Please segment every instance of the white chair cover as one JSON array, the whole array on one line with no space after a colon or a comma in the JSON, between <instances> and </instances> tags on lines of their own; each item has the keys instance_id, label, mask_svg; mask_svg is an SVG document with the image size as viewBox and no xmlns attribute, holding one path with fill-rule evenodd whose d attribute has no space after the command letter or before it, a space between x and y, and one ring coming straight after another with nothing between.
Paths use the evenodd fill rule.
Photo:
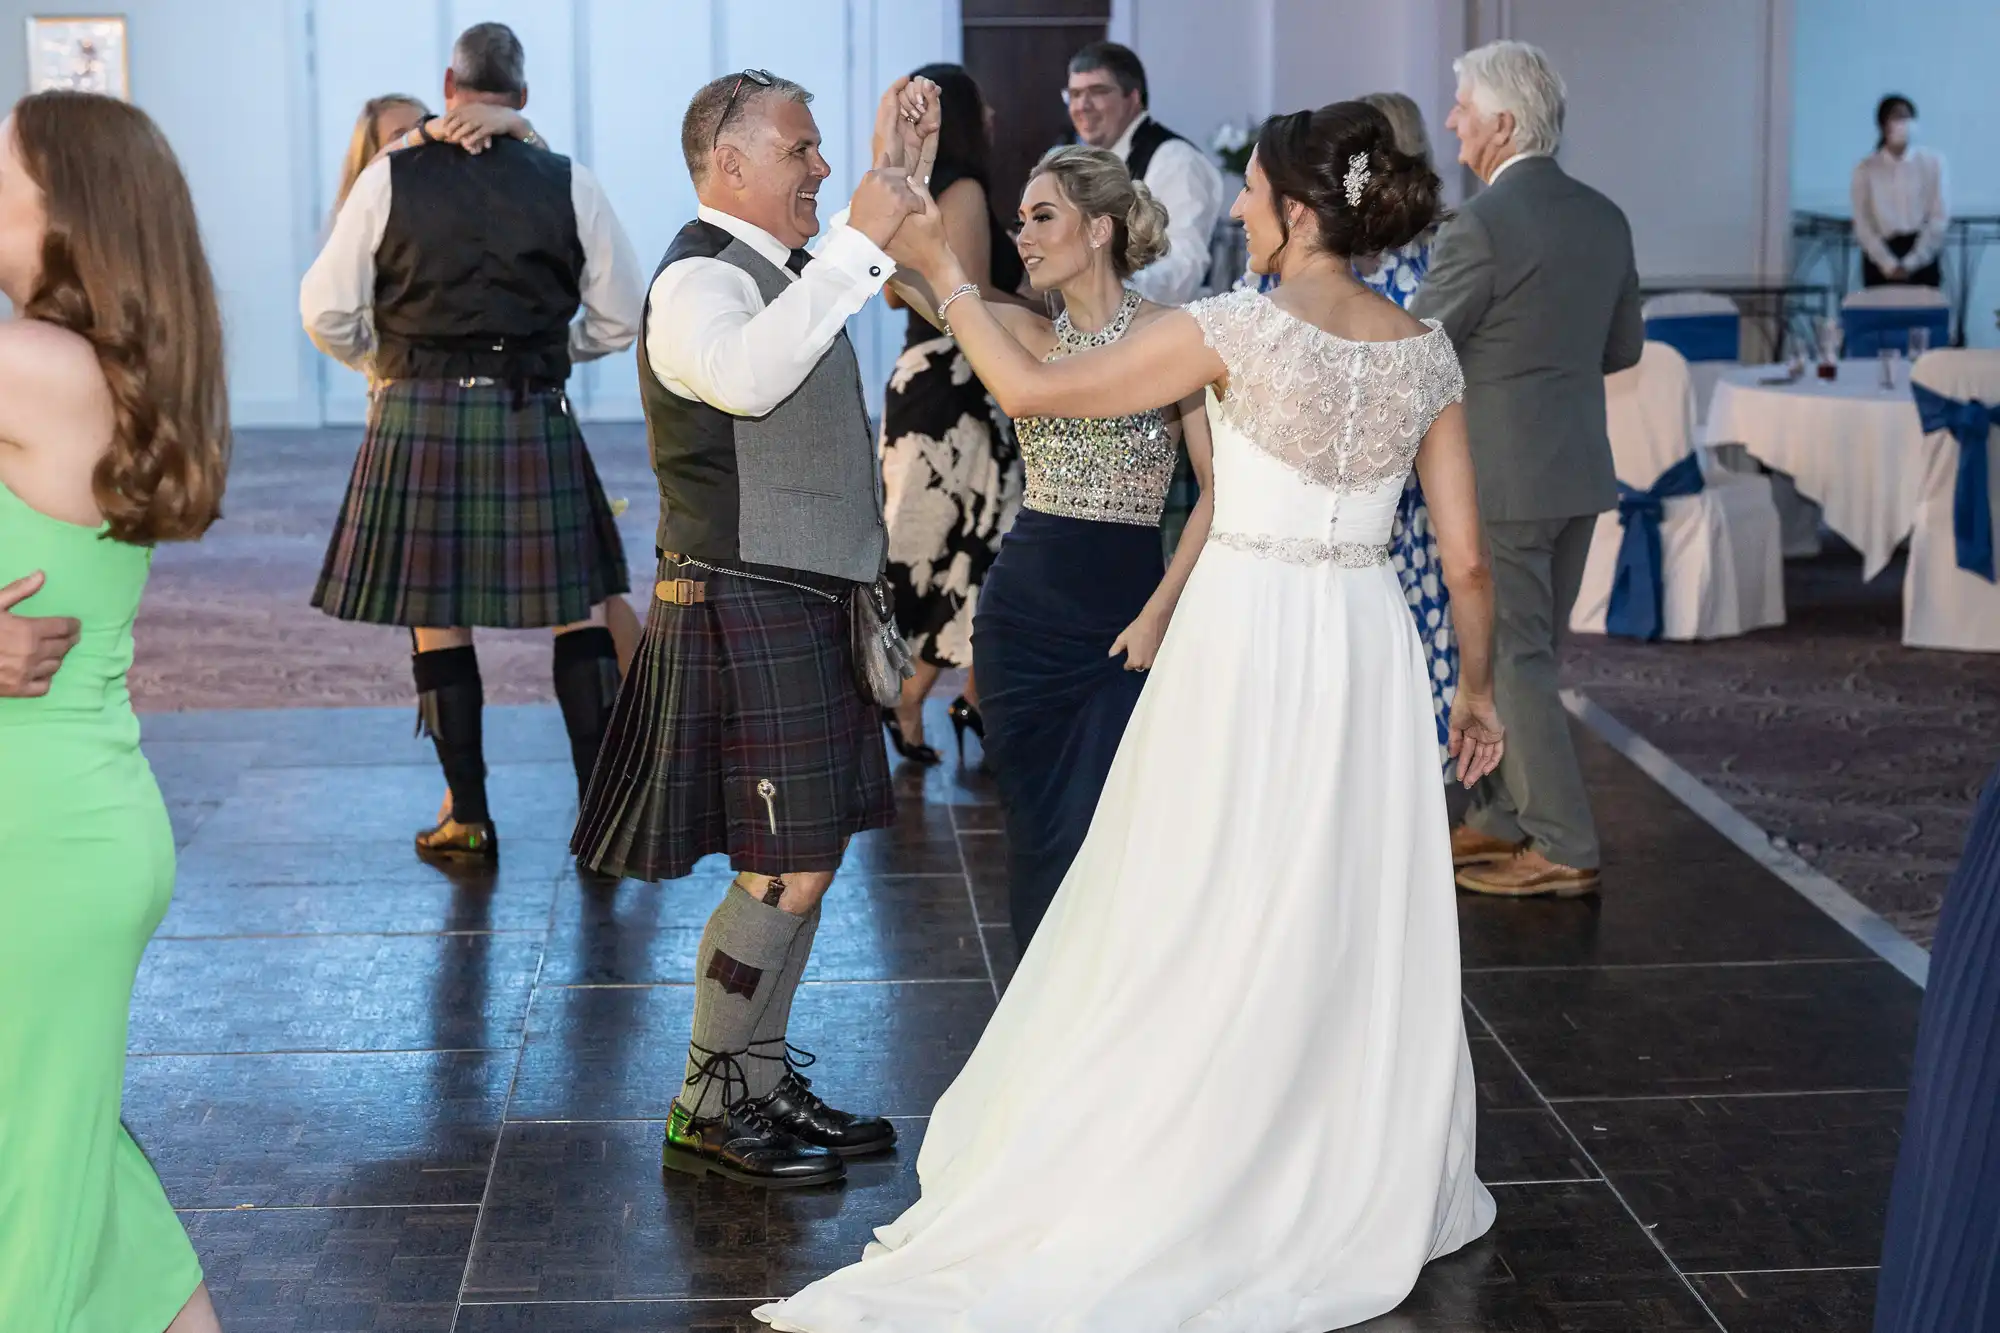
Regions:
<instances>
[{"instance_id":1,"label":"white chair cover","mask_svg":"<svg viewBox=\"0 0 2000 1333\"><path fill-rule=\"evenodd\" d=\"M1695 406L1688 363L1678 351L1664 343L1650 341L1644 344L1640 364L1605 378L1607 420L1616 476L1628 485L1643 489L1651 486L1666 469L1685 457L1692 447Z\"/></svg>"},{"instance_id":2,"label":"white chair cover","mask_svg":"<svg viewBox=\"0 0 2000 1333\"><path fill-rule=\"evenodd\" d=\"M1904 585L1904 644L1910 647L2000 653L2000 586L1957 567L1952 515L1959 442L1949 431L1938 431L1924 438L1924 466ZM1962 401L1977 399L1988 404L2000 403L2000 350L1947 349L1927 353L1912 367L1912 380L1944 396ZM1989 485L1995 514L2000 514L2000 453L1989 438Z\"/></svg>"},{"instance_id":3,"label":"white chair cover","mask_svg":"<svg viewBox=\"0 0 2000 1333\"><path fill-rule=\"evenodd\" d=\"M1702 493L1667 500L1661 527L1664 639L1683 640L1729 637L1784 622L1782 542L1769 479L1716 466L1704 450ZM1672 347L1647 342L1639 366L1607 377L1607 421L1617 476L1628 485L1645 489L1694 448L1692 391L1687 363ZM1615 510L1599 516L1570 628L1581 633L1603 633L1623 530Z\"/></svg>"}]
</instances>

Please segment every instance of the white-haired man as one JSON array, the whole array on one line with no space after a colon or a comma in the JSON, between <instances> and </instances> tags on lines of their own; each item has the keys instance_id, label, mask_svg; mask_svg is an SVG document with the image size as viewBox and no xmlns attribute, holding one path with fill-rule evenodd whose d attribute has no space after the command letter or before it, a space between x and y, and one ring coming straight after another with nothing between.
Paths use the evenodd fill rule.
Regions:
<instances>
[{"instance_id":1,"label":"white-haired man","mask_svg":"<svg viewBox=\"0 0 2000 1333\"><path fill-rule=\"evenodd\" d=\"M1467 382L1465 405L1497 589L1496 699L1509 728L1509 750L1498 771L1476 787L1466 825L1452 831L1461 887L1500 896L1584 896L1599 886L1599 844L1558 688L1556 645L1576 598L1596 516L1617 502L1606 424L1604 376L1638 362L1644 338L1630 226L1616 204L1563 172L1555 160L1564 118L1564 86L1542 52L1521 42L1497 42L1469 52L1457 62L1458 97L1446 125L1460 137L1460 160L1487 184L1442 231L1412 313L1441 321L1457 350Z\"/></svg>"}]
</instances>

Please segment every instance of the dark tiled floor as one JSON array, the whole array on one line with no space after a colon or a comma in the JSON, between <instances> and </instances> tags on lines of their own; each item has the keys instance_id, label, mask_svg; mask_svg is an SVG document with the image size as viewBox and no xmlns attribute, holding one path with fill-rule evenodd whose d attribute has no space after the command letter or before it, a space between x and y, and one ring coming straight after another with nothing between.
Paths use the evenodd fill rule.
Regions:
<instances>
[{"instance_id":1,"label":"dark tiled floor","mask_svg":"<svg viewBox=\"0 0 2000 1333\"><path fill-rule=\"evenodd\" d=\"M968 1054L1012 973L1003 834L989 781L954 767L898 774L901 824L857 842L827 917L794 1025L828 1097L896 1115L905 1142L895 1158L858 1166L844 1192L768 1196L658 1176L660 1124L682 1070L692 951L728 872L712 863L677 885L604 887L579 880L564 851L574 793L553 708L493 708L487 729L507 859L498 875L452 879L412 860L406 838L438 799L440 782L400 708L149 716L146 739L182 841L180 888L136 988L126 1114L186 1219L231 1332L354 1330L358 1333L750 1333L750 1309L846 1261L915 1195L914 1160L929 1108ZM1603 904L1460 901L1466 993L1481 1106L1479 1162L1501 1205L1494 1234L1428 1269L1404 1308L1368 1326L1386 1333L1866 1330L1918 992L1593 738L1579 736L1607 846Z\"/></svg>"}]
</instances>

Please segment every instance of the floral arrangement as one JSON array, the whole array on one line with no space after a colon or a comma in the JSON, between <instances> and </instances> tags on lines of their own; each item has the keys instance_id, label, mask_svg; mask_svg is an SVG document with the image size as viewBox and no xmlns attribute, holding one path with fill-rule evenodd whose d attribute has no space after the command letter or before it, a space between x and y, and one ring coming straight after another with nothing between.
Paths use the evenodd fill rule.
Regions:
<instances>
[{"instance_id":1,"label":"floral arrangement","mask_svg":"<svg viewBox=\"0 0 2000 1333\"><path fill-rule=\"evenodd\" d=\"M1217 128L1211 140L1211 150L1225 172L1240 176L1245 174L1255 146L1256 127L1248 121L1240 125L1226 121Z\"/></svg>"}]
</instances>

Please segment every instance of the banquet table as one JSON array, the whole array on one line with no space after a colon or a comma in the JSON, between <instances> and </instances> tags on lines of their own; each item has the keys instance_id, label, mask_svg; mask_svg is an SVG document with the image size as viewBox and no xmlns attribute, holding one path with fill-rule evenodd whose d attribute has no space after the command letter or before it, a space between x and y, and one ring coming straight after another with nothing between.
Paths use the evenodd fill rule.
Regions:
<instances>
[{"instance_id":1,"label":"banquet table","mask_svg":"<svg viewBox=\"0 0 2000 1333\"><path fill-rule=\"evenodd\" d=\"M1759 461L1792 477L1799 492L1822 506L1826 525L1863 554L1865 579L1881 573L1913 528L1923 469L1923 433L1909 386L1909 362L1897 363L1895 388L1884 388L1878 360L1843 360L1835 381L1821 381L1811 372L1793 382L1771 383L1784 375L1783 366L1748 366L1730 370L1717 382L1708 412L1705 438L1710 445L1740 444Z\"/></svg>"}]
</instances>

